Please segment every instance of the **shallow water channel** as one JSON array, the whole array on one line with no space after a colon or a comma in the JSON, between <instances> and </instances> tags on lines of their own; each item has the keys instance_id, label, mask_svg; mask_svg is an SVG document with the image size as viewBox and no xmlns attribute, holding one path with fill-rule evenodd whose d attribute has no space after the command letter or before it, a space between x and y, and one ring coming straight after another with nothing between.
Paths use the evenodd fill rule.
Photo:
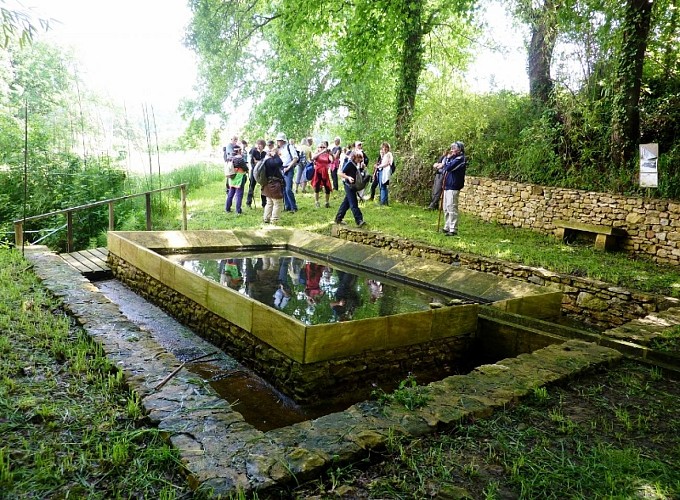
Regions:
<instances>
[{"instance_id":1,"label":"shallow water channel","mask_svg":"<svg viewBox=\"0 0 680 500\"><path fill-rule=\"evenodd\" d=\"M216 353L202 362L188 364L187 368L212 386L215 391L229 402L243 416L246 421L258 429L264 431L282 427L344 409L348 404L322 403L311 408L302 407L281 393L254 372L197 335L161 310L138 295L116 280L105 280L94 283L106 297L118 306L123 314L132 322L151 333L159 344L171 353L182 363L205 354Z\"/></svg>"}]
</instances>

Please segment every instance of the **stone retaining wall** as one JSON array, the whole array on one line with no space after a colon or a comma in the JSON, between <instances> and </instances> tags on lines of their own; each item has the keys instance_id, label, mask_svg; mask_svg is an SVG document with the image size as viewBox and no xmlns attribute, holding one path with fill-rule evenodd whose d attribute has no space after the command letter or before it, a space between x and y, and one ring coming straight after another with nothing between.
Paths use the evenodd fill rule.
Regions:
<instances>
[{"instance_id":1,"label":"stone retaining wall","mask_svg":"<svg viewBox=\"0 0 680 500\"><path fill-rule=\"evenodd\" d=\"M431 259L454 265L461 265L467 268L545 286L554 285L563 292L562 307L563 314L601 329L605 329L621 325L630 321L680 304L680 300L614 286L601 281L552 272L547 270L479 256L472 254L459 253L451 249L440 248L416 243L402 238L355 229L345 226L334 226L332 234L338 238L399 252L403 254Z\"/></svg>"},{"instance_id":2,"label":"stone retaining wall","mask_svg":"<svg viewBox=\"0 0 680 500\"><path fill-rule=\"evenodd\" d=\"M109 264L114 276L144 298L154 303L199 335L265 377L280 390L302 404L317 402L321 393L325 399L343 396L355 400L370 397L371 384L393 383L404 378L409 373L415 373L420 381L440 378L442 373L465 372L473 367L469 366L475 333L466 333L394 349L375 351L365 351L360 355L320 362L302 364L284 355L245 330L212 312L121 259L113 254L109 254ZM516 353L504 353L505 357Z\"/></svg>"},{"instance_id":3,"label":"stone retaining wall","mask_svg":"<svg viewBox=\"0 0 680 500\"><path fill-rule=\"evenodd\" d=\"M629 237L621 239L620 248L629 253L650 257L659 264L680 265L680 203L675 201L649 198L631 197L604 193L554 187L548 187L469 176L466 181L466 187L461 191L460 206L463 211L474 214L486 221L494 221L501 224L527 228L546 233L552 233L555 229L554 221L560 219L616 227L626 231Z\"/></svg>"}]
</instances>

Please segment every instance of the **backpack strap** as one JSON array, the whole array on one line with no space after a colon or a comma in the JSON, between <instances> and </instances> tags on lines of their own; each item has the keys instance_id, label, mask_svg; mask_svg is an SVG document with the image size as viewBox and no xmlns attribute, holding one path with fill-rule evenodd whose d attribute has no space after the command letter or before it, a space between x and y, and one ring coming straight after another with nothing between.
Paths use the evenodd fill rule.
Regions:
<instances>
[{"instance_id":1,"label":"backpack strap","mask_svg":"<svg viewBox=\"0 0 680 500\"><path fill-rule=\"evenodd\" d=\"M293 166L298 163L299 158L297 154L293 155L290 151L290 143L287 144L287 149L293 161L291 161L291 162L288 166L289 168L292 164Z\"/></svg>"}]
</instances>

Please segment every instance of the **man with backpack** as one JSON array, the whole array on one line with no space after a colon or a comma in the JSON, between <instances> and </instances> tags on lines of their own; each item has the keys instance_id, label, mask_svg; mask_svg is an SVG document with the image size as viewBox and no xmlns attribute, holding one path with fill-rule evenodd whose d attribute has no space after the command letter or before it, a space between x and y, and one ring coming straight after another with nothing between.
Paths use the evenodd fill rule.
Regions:
<instances>
[{"instance_id":1,"label":"man with backpack","mask_svg":"<svg viewBox=\"0 0 680 500\"><path fill-rule=\"evenodd\" d=\"M282 161L282 173L285 181L284 198L284 211L297 212L298 208L292 186L295 167L299 160L297 152L293 146L289 144L285 133L279 133L276 138L277 146L279 151L279 155Z\"/></svg>"}]
</instances>

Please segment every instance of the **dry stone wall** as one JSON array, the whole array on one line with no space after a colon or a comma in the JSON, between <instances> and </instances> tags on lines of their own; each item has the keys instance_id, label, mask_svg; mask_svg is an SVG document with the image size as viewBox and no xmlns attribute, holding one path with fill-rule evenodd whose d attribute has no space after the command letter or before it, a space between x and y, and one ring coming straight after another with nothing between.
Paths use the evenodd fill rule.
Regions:
<instances>
[{"instance_id":1,"label":"dry stone wall","mask_svg":"<svg viewBox=\"0 0 680 500\"><path fill-rule=\"evenodd\" d=\"M680 202L650 198L630 197L604 193L554 187L547 187L486 178L467 177L465 189L461 191L460 206L463 211L474 214L486 221L495 221L502 224L528 228L549 234L555 230L554 220L575 220L583 223L610 226L625 230L628 236L620 241L620 248L628 253L648 256L659 264L680 265Z\"/></svg>"}]
</instances>

